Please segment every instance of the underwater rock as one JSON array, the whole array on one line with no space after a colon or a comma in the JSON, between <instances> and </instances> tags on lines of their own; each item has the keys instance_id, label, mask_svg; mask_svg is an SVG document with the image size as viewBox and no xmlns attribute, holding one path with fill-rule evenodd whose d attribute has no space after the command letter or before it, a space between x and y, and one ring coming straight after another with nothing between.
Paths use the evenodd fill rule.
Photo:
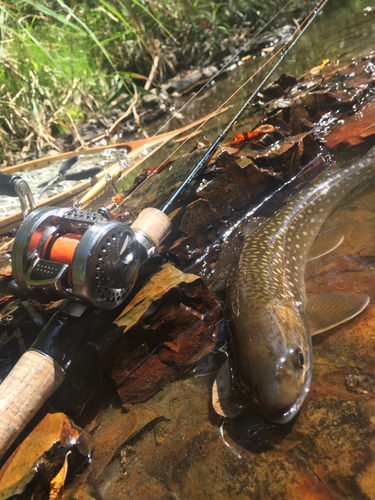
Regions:
<instances>
[{"instance_id":1,"label":"underwater rock","mask_svg":"<svg viewBox=\"0 0 375 500\"><path fill-rule=\"evenodd\" d=\"M92 452L92 443L88 435L81 429L73 424L71 420L62 413L46 414L43 419L23 441L8 459L0 471L0 498L4 500L8 498L32 499L43 499L54 490L56 495L49 498L60 498L60 492L62 492L68 468L73 470L84 463ZM67 455L73 453L69 460L70 466L68 466Z\"/></svg>"},{"instance_id":2,"label":"underwater rock","mask_svg":"<svg viewBox=\"0 0 375 500\"><path fill-rule=\"evenodd\" d=\"M126 447L127 442L131 441L136 444L136 436L140 434L148 426L153 422L160 419L160 415L145 408L132 408L127 414L112 408L99 418L100 425L94 432L93 438L96 446L95 457L95 461L90 468L94 477L98 478L114 458L120 454L120 451Z\"/></svg>"}]
</instances>

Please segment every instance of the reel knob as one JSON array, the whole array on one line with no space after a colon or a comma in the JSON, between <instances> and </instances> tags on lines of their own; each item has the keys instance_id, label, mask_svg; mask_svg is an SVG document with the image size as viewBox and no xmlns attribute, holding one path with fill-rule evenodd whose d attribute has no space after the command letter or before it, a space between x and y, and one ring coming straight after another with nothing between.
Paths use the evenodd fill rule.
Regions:
<instances>
[{"instance_id":1,"label":"reel knob","mask_svg":"<svg viewBox=\"0 0 375 500\"><path fill-rule=\"evenodd\" d=\"M72 280L74 296L89 302L94 306L103 309L111 309L116 307L124 301L132 289L137 278L140 266L147 258L147 254L144 248L139 242L131 228L123 223L115 221L108 221L104 223L97 223L84 233L76 249L72 263Z\"/></svg>"}]
</instances>

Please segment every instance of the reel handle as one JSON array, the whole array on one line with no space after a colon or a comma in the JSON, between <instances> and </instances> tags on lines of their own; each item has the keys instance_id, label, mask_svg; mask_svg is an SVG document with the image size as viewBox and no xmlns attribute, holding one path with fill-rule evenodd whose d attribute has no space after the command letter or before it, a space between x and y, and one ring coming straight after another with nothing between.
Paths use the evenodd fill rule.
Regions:
<instances>
[{"instance_id":1,"label":"reel handle","mask_svg":"<svg viewBox=\"0 0 375 500\"><path fill-rule=\"evenodd\" d=\"M35 202L29 186L20 176L16 175L11 175L9 176L0 171L0 195L3 195L13 197L18 197L21 205L22 213L24 220L28 214L36 208Z\"/></svg>"},{"instance_id":2,"label":"reel handle","mask_svg":"<svg viewBox=\"0 0 375 500\"><path fill-rule=\"evenodd\" d=\"M0 195L8 196L13 197L17 197L18 195L16 189L16 187L17 181L21 180L21 177L17 175L7 175L0 171Z\"/></svg>"}]
</instances>

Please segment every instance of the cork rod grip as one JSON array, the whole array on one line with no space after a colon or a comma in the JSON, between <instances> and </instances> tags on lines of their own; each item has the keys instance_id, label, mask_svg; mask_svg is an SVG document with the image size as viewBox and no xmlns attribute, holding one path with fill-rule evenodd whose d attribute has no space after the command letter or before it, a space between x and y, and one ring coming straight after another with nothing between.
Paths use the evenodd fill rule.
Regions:
<instances>
[{"instance_id":1,"label":"cork rod grip","mask_svg":"<svg viewBox=\"0 0 375 500\"><path fill-rule=\"evenodd\" d=\"M0 459L11 445L16 438L35 414L63 381L65 375L63 370L50 358L37 351L30 350L25 352L0 386Z\"/></svg>"},{"instance_id":2,"label":"cork rod grip","mask_svg":"<svg viewBox=\"0 0 375 500\"><path fill-rule=\"evenodd\" d=\"M137 218L131 226L132 229L140 231L147 235L151 240L157 249L165 237L170 233L172 226L168 216L159 210L158 209L149 207L141 211Z\"/></svg>"}]
</instances>

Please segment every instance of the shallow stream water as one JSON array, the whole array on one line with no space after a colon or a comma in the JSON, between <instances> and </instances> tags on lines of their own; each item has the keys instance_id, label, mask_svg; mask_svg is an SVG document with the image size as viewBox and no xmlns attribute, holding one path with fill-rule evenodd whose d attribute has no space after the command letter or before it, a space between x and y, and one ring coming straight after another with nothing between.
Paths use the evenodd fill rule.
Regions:
<instances>
[{"instance_id":1,"label":"shallow stream water","mask_svg":"<svg viewBox=\"0 0 375 500\"><path fill-rule=\"evenodd\" d=\"M92 497L113 500L125 498L159 500L284 499L373 499L375 488L375 334L375 225L375 182L370 182L355 191L327 220L325 228L343 235L345 240L336 250L307 266L306 279L308 293L336 290L366 292L372 299L365 312L348 323L314 338L314 374L310 393L297 419L285 426L278 426L251 412L227 421L216 415L211 404L211 389L217 370L226 358L223 331L217 332L218 345L208 354L192 365L180 369L173 379L161 384L154 396L136 404L123 404L115 397L87 427L95 442L92 461L85 473L70 484L65 498L76 498L77 483L88 480ZM275 78L284 72L299 76L326 59L334 61L346 58L375 56L375 3L360 1L344 2L333 1L315 22L283 64ZM213 111L266 60L266 55L252 58L233 66L227 78L219 80L196 98L174 125L180 127ZM204 128L204 135L212 141L251 91L248 87L232 100L233 107L215 119L212 126ZM375 142L370 137L361 149L341 148L331 159L331 165L343 167L364 154ZM146 166L150 168L163 162L177 144L172 141L116 185L120 188L129 186L137 172ZM244 131L262 105L255 104L234 132ZM177 154L190 152L201 135L191 139ZM149 135L155 133L163 123L162 119L146 129ZM183 106L185 97L176 101L176 110ZM279 207L265 207L263 216ZM208 280L205 270L202 266L198 271ZM109 195L100 199L100 205L109 200ZM253 89L263 76L249 85ZM250 206L239 212L239 218L244 214Z\"/></svg>"},{"instance_id":2,"label":"shallow stream water","mask_svg":"<svg viewBox=\"0 0 375 500\"><path fill-rule=\"evenodd\" d=\"M126 415L114 407L107 409L101 421L103 425L98 431L98 442L113 450L113 459L105 466L101 459L105 455L98 451L97 466L93 461L93 469L99 489L104 498L207 499L301 499L374 498L375 482L374 428L375 365L373 328L375 324L374 236L375 232L374 181L350 197L326 222L326 226L344 235L344 243L332 253L308 265L306 276L308 293L336 290L356 291L370 294L371 304L364 313L347 324L314 338L314 374L310 393L296 421L280 427L251 412L225 422L216 415L211 406L211 388L217 370L226 357L220 345L189 370L181 372L179 379L166 385L153 397L144 403L132 407ZM343 5L336 1L315 23L280 69L279 74L287 72L297 76L326 59L334 60L374 54L375 19L368 2L348 2ZM208 91L199 96L188 113L189 121L213 111L226 95L230 95L262 62L259 57L235 66L227 79L220 80ZM232 108L220 117L213 128L204 133L211 141L251 90L247 89L235 97ZM335 159L340 167L346 164L362 152L340 151ZM116 446L110 436L118 421L123 421L123 435ZM141 419L148 411L146 423L131 434L128 422ZM150 161L163 162L164 151ZM179 151L190 151L196 138ZM248 121L257 108L256 104L247 116ZM237 128L246 129L246 121ZM181 127L186 122L178 120Z\"/></svg>"}]
</instances>

